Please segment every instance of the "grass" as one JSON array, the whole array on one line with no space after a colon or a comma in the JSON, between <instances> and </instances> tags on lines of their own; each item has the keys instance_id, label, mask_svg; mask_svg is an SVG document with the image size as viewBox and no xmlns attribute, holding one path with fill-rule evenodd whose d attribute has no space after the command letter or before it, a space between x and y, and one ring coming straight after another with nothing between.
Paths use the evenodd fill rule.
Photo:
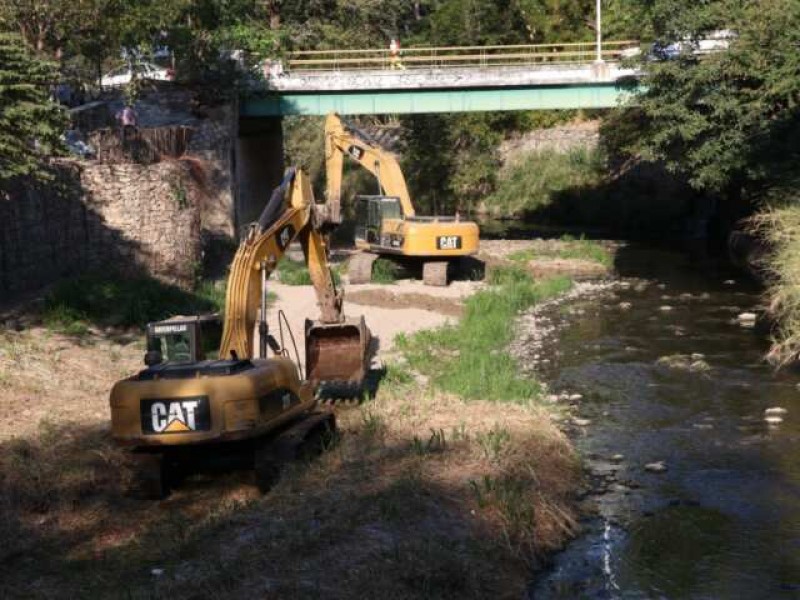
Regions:
<instances>
[{"instance_id":1,"label":"grass","mask_svg":"<svg viewBox=\"0 0 800 600\"><path fill-rule=\"evenodd\" d=\"M800 355L800 208L795 204L768 206L753 217L751 222L753 231L765 239L770 250L766 256L764 265L769 275L766 295L768 303L768 310L778 325L768 357L774 364L785 365L797 360Z\"/></svg>"},{"instance_id":2,"label":"grass","mask_svg":"<svg viewBox=\"0 0 800 600\"><path fill-rule=\"evenodd\" d=\"M447 385L455 381L461 360L490 373L488 384L471 375L462 397L419 386L405 365L389 364L376 398L357 406L336 408L341 439L315 462L288 464L278 485L264 497L258 496L248 470L189 477L167 501L156 503L129 498L124 492L132 475L130 463L108 435L106 401L98 389L71 398L88 412L61 416L66 386L53 378L106 377L98 384L106 394L115 369L129 369L142 350L119 346L120 355L45 335L38 351L0 347L0 366L35 360L23 372L44 382L57 381L36 394L38 414L59 415L35 431L18 423L5 429L19 437L0 437L0 559L2 566L1 597L170 597L176 600L203 597L377 598L519 598L530 583L533 567L578 531L572 495L581 473L569 441L541 409L525 400L532 391L511 366L501 366L517 312L570 285L567 280L534 281L516 264L492 271L490 287L469 301L462 325L431 332L434 351L412 336L405 342L426 356L408 359L419 372L418 362L429 363ZM3 395L26 407L31 395L16 376ZM53 364L56 347L74 362Z\"/></svg>"},{"instance_id":3,"label":"grass","mask_svg":"<svg viewBox=\"0 0 800 600\"><path fill-rule=\"evenodd\" d=\"M71 335L82 335L88 332L89 324L104 326L128 327L133 326L141 327L150 322L160 320L176 314L191 314L221 312L224 308L225 288L211 282L202 282L194 293L148 278L102 277L96 274L64 281L55 286L46 296L43 319L46 327Z\"/></svg>"},{"instance_id":4,"label":"grass","mask_svg":"<svg viewBox=\"0 0 800 600\"><path fill-rule=\"evenodd\" d=\"M559 277L536 281L521 266L506 266L493 269L489 275L490 287L477 293L466 300L464 317L459 323L432 330L422 331L410 336L399 335L396 341L399 348L405 355L411 368L427 376L436 387L469 400L480 399L526 403L538 395L540 387L536 381L520 376L518 366L506 349L513 336L515 319L520 312L546 299L562 293L571 287L571 280Z\"/></svg>"},{"instance_id":5,"label":"grass","mask_svg":"<svg viewBox=\"0 0 800 600\"><path fill-rule=\"evenodd\" d=\"M390 284L395 283L399 277L401 270L401 268L391 260L383 258L378 258L373 264L372 269L371 280L373 283Z\"/></svg>"},{"instance_id":6,"label":"grass","mask_svg":"<svg viewBox=\"0 0 800 600\"><path fill-rule=\"evenodd\" d=\"M603 179L602 158L601 153L596 150L577 149L567 153L535 152L524 155L503 169L499 176L496 189L485 201L486 206L495 213L503 216L518 215L539 210L550 205L559 193L569 189L595 186Z\"/></svg>"},{"instance_id":7,"label":"grass","mask_svg":"<svg viewBox=\"0 0 800 600\"><path fill-rule=\"evenodd\" d=\"M577 531L569 495L579 476L576 458L564 436L540 412L519 406L463 401L450 396L423 394L404 385L383 387L377 399L365 405L336 411L343 437L315 462L288 465L278 485L263 498L256 493L244 472L186 481L171 498L158 504L126 497L124 490L131 477L130 465L102 427L91 428L77 423L45 424L34 435L0 443L0 534L4 540L0 560L5 567L0 589L2 597L169 597L177 599L245 596L307 598L519 598L530 581L531 566Z\"/></svg>"},{"instance_id":8,"label":"grass","mask_svg":"<svg viewBox=\"0 0 800 600\"><path fill-rule=\"evenodd\" d=\"M537 247L518 251L507 255L510 260L518 262L527 262L534 259L548 258L584 260L601 264L610 269L613 265L614 259L613 255L607 248L597 241L585 239L582 235L579 239L569 235L565 235L560 238L560 243L553 245L546 242L537 245Z\"/></svg>"},{"instance_id":9,"label":"grass","mask_svg":"<svg viewBox=\"0 0 800 600\"><path fill-rule=\"evenodd\" d=\"M278 264L277 273L279 281L284 284L293 286L310 285L312 284L310 273L305 263L301 261L295 261L285 256ZM341 284L340 270L338 264L330 269L334 280L334 282L337 286Z\"/></svg>"}]
</instances>

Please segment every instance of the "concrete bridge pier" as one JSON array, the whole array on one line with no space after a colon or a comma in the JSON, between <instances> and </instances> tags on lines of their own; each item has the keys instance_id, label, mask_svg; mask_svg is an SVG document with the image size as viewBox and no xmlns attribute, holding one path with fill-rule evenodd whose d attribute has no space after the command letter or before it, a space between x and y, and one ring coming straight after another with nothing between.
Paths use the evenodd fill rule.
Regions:
<instances>
[{"instance_id":1,"label":"concrete bridge pier","mask_svg":"<svg viewBox=\"0 0 800 600\"><path fill-rule=\"evenodd\" d=\"M279 184L282 178L284 169L284 153L282 117L240 117L239 122L235 156L236 196L236 223L237 233L241 233L242 228L257 219L264 207L273 188Z\"/></svg>"}]
</instances>

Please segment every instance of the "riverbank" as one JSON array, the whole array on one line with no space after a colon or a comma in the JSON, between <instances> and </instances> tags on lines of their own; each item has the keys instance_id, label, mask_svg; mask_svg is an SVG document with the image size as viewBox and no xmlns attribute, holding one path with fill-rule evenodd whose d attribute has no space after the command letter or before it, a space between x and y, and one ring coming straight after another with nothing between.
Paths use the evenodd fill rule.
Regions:
<instances>
[{"instance_id":1,"label":"riverbank","mask_svg":"<svg viewBox=\"0 0 800 600\"><path fill-rule=\"evenodd\" d=\"M105 400L113 379L138 368L143 348L138 332L84 323L85 314L66 313L65 322L15 322L21 331L5 330L0 338L0 381L6 425L0 445L0 534L6 542L0 554L0 590L5 597L69 595L174 597L257 595L272 597L402 597L517 598L527 586L535 566L577 532L574 492L582 475L570 443L539 402L538 390L515 376L514 398L494 395L495 388L452 391L436 377L422 373L391 339L399 332L413 337L419 328L440 327L420 334L434 340L444 330L466 332L471 345L484 330L493 346L441 348L440 358L463 350L464 360L486 350L485 370L508 361L505 345L518 310L565 288L565 283L533 283L523 266L513 265L496 271L491 284L464 282L441 291L405 282L390 286L350 286L359 303L347 303L348 316L363 314L381 338L379 351L386 368L375 397L358 405L338 406L341 440L315 463L291 466L271 493L260 497L247 470L191 476L163 503L138 501L125 495L130 473L124 456L110 441ZM313 308L313 292L310 287L273 285L274 308L297 312L303 293ZM465 317L458 323L452 308L458 304ZM401 300L389 308L384 291ZM432 299L409 307L423 297Z\"/></svg>"}]
</instances>

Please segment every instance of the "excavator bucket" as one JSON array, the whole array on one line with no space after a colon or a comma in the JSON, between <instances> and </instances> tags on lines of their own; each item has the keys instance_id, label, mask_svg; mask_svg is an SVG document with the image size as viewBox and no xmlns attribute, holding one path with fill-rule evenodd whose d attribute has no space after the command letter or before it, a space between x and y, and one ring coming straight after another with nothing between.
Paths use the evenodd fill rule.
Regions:
<instances>
[{"instance_id":1,"label":"excavator bucket","mask_svg":"<svg viewBox=\"0 0 800 600\"><path fill-rule=\"evenodd\" d=\"M370 334L363 317L356 319L347 319L342 323L328 324L310 320L305 321L306 361L307 379L318 384L333 385L345 384L351 388L361 388L368 368L368 353Z\"/></svg>"}]
</instances>

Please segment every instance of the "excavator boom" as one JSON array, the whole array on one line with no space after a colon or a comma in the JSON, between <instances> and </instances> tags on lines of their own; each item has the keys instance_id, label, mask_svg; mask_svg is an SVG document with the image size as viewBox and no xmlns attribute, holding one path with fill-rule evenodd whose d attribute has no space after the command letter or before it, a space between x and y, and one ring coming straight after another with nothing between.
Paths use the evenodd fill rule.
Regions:
<instances>
[{"instance_id":1,"label":"excavator boom","mask_svg":"<svg viewBox=\"0 0 800 600\"><path fill-rule=\"evenodd\" d=\"M320 310L320 319L306 321L306 378L315 382L334 380L360 383L365 375L368 332L362 319L354 321L345 318L342 308L342 293L337 289L328 265L328 254L325 240L317 228L312 189L307 175L302 170L288 169L282 183L274 192L257 223L252 225L234 258L229 275L222 342L220 348L220 359L238 358L245 359L254 357L256 325L263 291L261 282L269 276L292 242L300 239Z\"/></svg>"}]
</instances>

